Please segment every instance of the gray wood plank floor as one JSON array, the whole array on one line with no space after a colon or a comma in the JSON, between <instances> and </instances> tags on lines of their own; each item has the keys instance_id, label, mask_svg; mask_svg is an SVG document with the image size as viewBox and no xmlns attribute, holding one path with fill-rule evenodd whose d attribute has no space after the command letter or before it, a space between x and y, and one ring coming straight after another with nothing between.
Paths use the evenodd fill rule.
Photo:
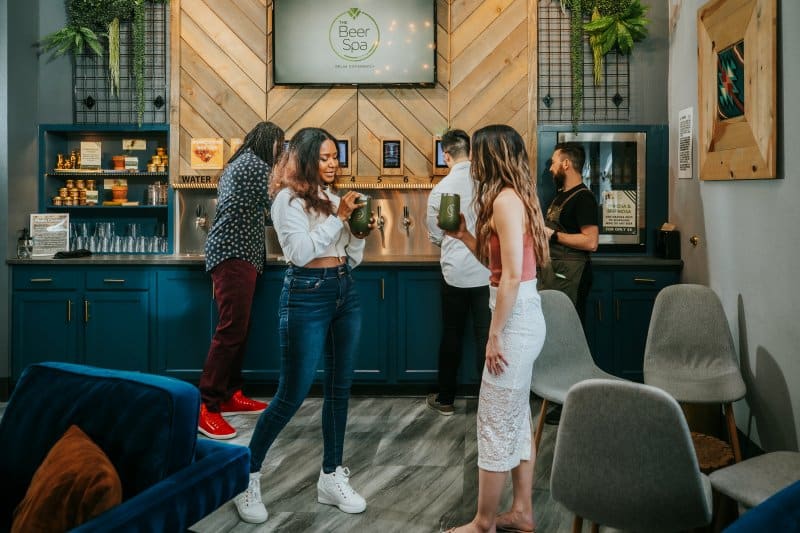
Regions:
<instances>
[{"instance_id":1,"label":"gray wood plank floor","mask_svg":"<svg viewBox=\"0 0 800 533\"><path fill-rule=\"evenodd\" d=\"M367 499L367 511L358 515L348 515L333 507L316 502L316 484L321 463L322 445L320 422L321 398L309 398L275 442L262 467L262 495L270 515L266 524L254 525L240 521L231 501L190 528L195 533L245 532L320 533L378 532L382 533L437 532L469 521L475 513L477 493L476 398L457 399L455 415L446 418L426 407L424 397L355 397L351 399L345 447L344 462L352 471L351 485ZM545 425L540 454L537 460L533 499L537 533L571 532L572 514L550 498L549 477L557 426ZM230 442L248 445L257 416L237 415L228 418L240 434ZM511 502L510 478L502 502L503 509ZM532 399L531 406L534 417L538 417L539 402Z\"/></svg>"}]
</instances>

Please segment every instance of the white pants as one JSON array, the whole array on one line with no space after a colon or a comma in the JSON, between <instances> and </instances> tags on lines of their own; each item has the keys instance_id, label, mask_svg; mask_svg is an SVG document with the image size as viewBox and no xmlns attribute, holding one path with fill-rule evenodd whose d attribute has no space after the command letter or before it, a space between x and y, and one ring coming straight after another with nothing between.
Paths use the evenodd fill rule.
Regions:
<instances>
[{"instance_id":1,"label":"white pants","mask_svg":"<svg viewBox=\"0 0 800 533\"><path fill-rule=\"evenodd\" d=\"M516 302L502 333L504 352L508 365L500 375L492 375L484 366L477 413L478 467L488 471L505 472L514 468L523 460L530 460L531 446L531 417L529 400L533 366L543 346L546 329L535 279L520 284ZM490 307L494 313L498 288L490 287Z\"/></svg>"}]
</instances>

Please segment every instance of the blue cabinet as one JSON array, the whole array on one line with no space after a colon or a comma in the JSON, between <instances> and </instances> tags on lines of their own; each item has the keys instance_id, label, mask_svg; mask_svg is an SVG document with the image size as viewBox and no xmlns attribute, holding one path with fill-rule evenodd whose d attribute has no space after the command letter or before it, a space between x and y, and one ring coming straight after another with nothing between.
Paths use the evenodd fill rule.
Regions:
<instances>
[{"instance_id":1,"label":"blue cabinet","mask_svg":"<svg viewBox=\"0 0 800 533\"><path fill-rule=\"evenodd\" d=\"M154 359L154 368L159 373L187 380L198 380L209 348L216 319L210 276L201 268L191 269L177 267L159 270L156 275L157 288L156 321L154 325L157 339L157 347Z\"/></svg>"},{"instance_id":2,"label":"blue cabinet","mask_svg":"<svg viewBox=\"0 0 800 533\"><path fill-rule=\"evenodd\" d=\"M394 343L390 342L394 322L390 319L393 310L392 306L396 289L393 273L382 270L373 270L366 268L358 268L353 271L362 311L361 335L354 368L354 381L359 382L385 382L390 379L389 372L389 362L394 356Z\"/></svg>"},{"instance_id":3,"label":"blue cabinet","mask_svg":"<svg viewBox=\"0 0 800 533\"><path fill-rule=\"evenodd\" d=\"M398 271L398 291L396 308L398 313L396 333L398 337L398 355L396 359L397 381L430 382L436 381L438 369L438 356L441 333L441 273L438 267L434 270Z\"/></svg>"},{"instance_id":4,"label":"blue cabinet","mask_svg":"<svg viewBox=\"0 0 800 533\"><path fill-rule=\"evenodd\" d=\"M285 268L268 268L262 275L258 277L251 312L251 318L246 351L243 366L243 373L246 379L264 381L277 382L280 372L280 364L281 358L280 347L278 309L280 294L282 289Z\"/></svg>"},{"instance_id":5,"label":"blue cabinet","mask_svg":"<svg viewBox=\"0 0 800 533\"><path fill-rule=\"evenodd\" d=\"M152 306L150 289L151 279L146 271L108 268L94 269L83 269L79 267L42 266L18 267L13 270L12 324L12 378L17 379L28 364L47 360L75 362L110 368L145 371L150 369L149 356L153 339L150 328Z\"/></svg>"},{"instance_id":6,"label":"blue cabinet","mask_svg":"<svg viewBox=\"0 0 800 533\"><path fill-rule=\"evenodd\" d=\"M654 301L659 291L666 286L679 282L680 269L675 267L659 269L651 267L637 268L614 266L603 267L595 264L593 268L594 279L592 289L587 302L585 331L589 345L596 363L605 371L626 379L641 382L643 378L642 370L644 350Z\"/></svg>"}]
</instances>

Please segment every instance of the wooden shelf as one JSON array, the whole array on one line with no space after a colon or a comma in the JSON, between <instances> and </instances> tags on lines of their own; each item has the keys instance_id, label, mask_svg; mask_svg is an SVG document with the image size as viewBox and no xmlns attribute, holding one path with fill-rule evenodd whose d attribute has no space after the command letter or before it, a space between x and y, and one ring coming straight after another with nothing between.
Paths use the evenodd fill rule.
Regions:
<instances>
[{"instance_id":1,"label":"wooden shelf","mask_svg":"<svg viewBox=\"0 0 800 533\"><path fill-rule=\"evenodd\" d=\"M79 169L75 170L69 170L54 170L45 174L46 177L75 178L79 178L83 179L97 176L122 178L131 177L159 177L168 178L168 172L154 172L102 170L83 170Z\"/></svg>"}]
</instances>

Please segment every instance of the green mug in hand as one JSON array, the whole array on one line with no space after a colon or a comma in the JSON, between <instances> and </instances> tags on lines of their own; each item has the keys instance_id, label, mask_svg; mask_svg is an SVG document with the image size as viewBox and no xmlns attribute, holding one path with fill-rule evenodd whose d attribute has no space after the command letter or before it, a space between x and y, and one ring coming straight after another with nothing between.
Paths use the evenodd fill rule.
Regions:
<instances>
[{"instance_id":1,"label":"green mug in hand","mask_svg":"<svg viewBox=\"0 0 800 533\"><path fill-rule=\"evenodd\" d=\"M452 193L442 193L440 200L440 205L438 217L438 223L439 227L447 231L457 231L460 226L460 195Z\"/></svg>"},{"instance_id":2,"label":"green mug in hand","mask_svg":"<svg viewBox=\"0 0 800 533\"><path fill-rule=\"evenodd\" d=\"M357 205L359 205L352 212L349 221L351 232L354 234L367 235L370 231L370 226L369 228L372 210L372 200L370 196L362 194Z\"/></svg>"}]
</instances>

